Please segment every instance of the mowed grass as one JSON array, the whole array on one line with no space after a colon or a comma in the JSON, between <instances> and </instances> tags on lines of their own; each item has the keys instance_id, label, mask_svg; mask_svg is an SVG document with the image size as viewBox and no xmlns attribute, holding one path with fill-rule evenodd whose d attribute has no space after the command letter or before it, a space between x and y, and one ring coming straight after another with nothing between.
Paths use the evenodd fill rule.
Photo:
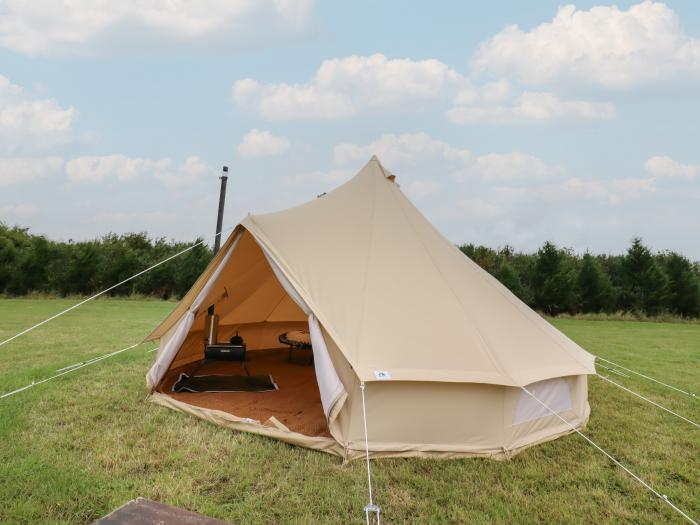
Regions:
<instances>
[{"instance_id":1,"label":"mowed grass","mask_svg":"<svg viewBox=\"0 0 700 525\"><path fill-rule=\"evenodd\" d=\"M362 461L343 466L338 458L244 433L236 433L144 401L146 392L144 376L154 357L149 343L0 401L0 523L88 523L139 495L236 523L363 523L366 500L366 470ZM526 450L508 462L474 459L440 461L407 459L373 461L376 499L383 509L383 523L683 523L679 516L576 434ZM594 376L589 380L592 415L585 433L698 520L700 516L700 431ZM143 300L96 300L0 348L0 394L55 373L61 367L128 346L142 339L173 307L174 303ZM590 351L689 390L700 394L700 325L640 322L553 320L554 324ZM73 303L68 300L0 299L0 341ZM609 377L696 421L700 421L700 399L685 397L639 378Z\"/></svg>"}]
</instances>

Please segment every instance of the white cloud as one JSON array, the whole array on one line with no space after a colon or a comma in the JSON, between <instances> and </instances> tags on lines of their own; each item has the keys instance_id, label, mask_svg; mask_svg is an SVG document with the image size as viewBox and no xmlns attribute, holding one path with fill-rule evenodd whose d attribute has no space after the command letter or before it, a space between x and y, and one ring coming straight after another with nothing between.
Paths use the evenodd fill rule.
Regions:
<instances>
[{"instance_id":1,"label":"white cloud","mask_svg":"<svg viewBox=\"0 0 700 525\"><path fill-rule=\"evenodd\" d=\"M0 74L0 152L6 154L29 153L48 150L68 142L72 135L73 122L77 112L73 107L63 108L54 100L35 97L27 93L20 86L13 84L5 77Z\"/></svg>"},{"instance_id":2,"label":"white cloud","mask_svg":"<svg viewBox=\"0 0 700 525\"><path fill-rule=\"evenodd\" d=\"M181 186L195 183L208 174L214 173L211 168L204 160L197 156L190 156L185 159L183 164L179 166L170 159L162 159L154 163L155 169L153 173L155 178L169 186Z\"/></svg>"},{"instance_id":3,"label":"white cloud","mask_svg":"<svg viewBox=\"0 0 700 525\"><path fill-rule=\"evenodd\" d=\"M298 32L308 24L313 6L313 0L239 0L235 1L201 0L195 2L183 0L153 0L146 2L135 0L108 2L97 0L81 0L46 2L28 2L21 0L8 0L0 4L0 45L18 52L34 55L71 51L94 52L104 46L117 50L134 45L151 48L153 43L195 43L207 41L219 44L235 40L241 44L277 36L281 33Z\"/></svg>"},{"instance_id":4,"label":"white cloud","mask_svg":"<svg viewBox=\"0 0 700 525\"><path fill-rule=\"evenodd\" d=\"M106 179L115 179L121 181L126 181L140 176L154 168L154 163L150 159L136 158L129 158L120 154L86 157L80 157L69 161L66 166L66 170L69 180L75 182L88 182L93 183L100 182Z\"/></svg>"},{"instance_id":5,"label":"white cloud","mask_svg":"<svg viewBox=\"0 0 700 525\"><path fill-rule=\"evenodd\" d=\"M0 158L0 187L17 186L31 184L41 180L54 179L66 177L69 181L77 183L95 183L110 180L124 182L143 177L151 177L170 186L178 186L194 183L213 170L198 156L187 157L181 165L168 158L156 160L141 158L132 158L119 154L105 156L79 157L66 161L59 156L34 158L26 157Z\"/></svg>"},{"instance_id":6,"label":"white cloud","mask_svg":"<svg viewBox=\"0 0 700 525\"><path fill-rule=\"evenodd\" d=\"M549 206L566 205L583 201L605 203L616 205L626 201L637 199L656 191L653 179L638 177L602 179L573 177L569 176L560 180L534 186L500 186L495 189L501 198L510 197L515 201L522 200Z\"/></svg>"},{"instance_id":7,"label":"white cloud","mask_svg":"<svg viewBox=\"0 0 700 525\"><path fill-rule=\"evenodd\" d=\"M447 112L447 118L454 123L463 124L486 122L501 124L524 122L542 122L565 118L574 119L609 119L616 113L612 104L580 100L563 100L551 93L520 92L504 79L479 85L475 84L447 65L436 60L389 59L380 53L369 56L354 56L323 61L311 81L299 84L277 83L264 84L250 78L237 81L233 88L233 98L238 107L259 113L263 118L271 120L344 118L376 110L414 112L426 103L443 104L451 99L454 107Z\"/></svg>"},{"instance_id":8,"label":"white cloud","mask_svg":"<svg viewBox=\"0 0 700 525\"><path fill-rule=\"evenodd\" d=\"M666 178L677 178L692 179L700 175L700 165L690 165L682 164L666 156L655 156L648 159L645 163L645 168L648 173L655 177Z\"/></svg>"},{"instance_id":9,"label":"white cloud","mask_svg":"<svg viewBox=\"0 0 700 525\"><path fill-rule=\"evenodd\" d=\"M334 147L334 163L338 166L359 166L375 153L382 163L397 176L397 182L404 184L409 195L421 198L443 190L449 180L456 182L459 188L479 189L494 194L494 202L500 202L504 199L512 201L517 207L523 202L557 204L579 202L583 200L605 202L614 205L639 198L657 191L654 177L614 177L608 179L574 176L561 166L551 164L535 156L523 152L489 153L478 155L466 149L455 147L443 141L438 140L425 133L399 135L385 134L366 146L344 142ZM424 177L429 173L433 175L432 180ZM461 201L471 201L472 196Z\"/></svg>"},{"instance_id":10,"label":"white cloud","mask_svg":"<svg viewBox=\"0 0 700 525\"><path fill-rule=\"evenodd\" d=\"M473 242L496 246L509 244L519 249L533 250L548 239L577 249L618 250L634 235L643 235L663 240L669 238L687 221L682 215L697 217L695 202L700 196L693 179L685 176L686 171L680 170L676 185L662 184L662 176L651 176L640 169L638 176L622 176L581 174L525 152L475 152L422 133L385 134L368 144L342 143L335 146L333 158L336 168L354 171L375 154L396 177L401 187L439 229L455 242ZM661 217L664 212L664 224L649 220L650 216ZM669 247L662 242L658 247Z\"/></svg>"},{"instance_id":11,"label":"white cloud","mask_svg":"<svg viewBox=\"0 0 700 525\"><path fill-rule=\"evenodd\" d=\"M579 100L561 100L556 94L539 92L523 92L509 105L495 105L487 103L481 103L477 105L456 105L447 112L447 118L455 124L467 124L483 122L501 124L544 122L559 119L611 119L615 114L614 104ZM499 99L505 98L505 94L499 96Z\"/></svg>"},{"instance_id":12,"label":"white cloud","mask_svg":"<svg viewBox=\"0 0 700 525\"><path fill-rule=\"evenodd\" d=\"M66 173L69 181L79 183L96 183L113 180L120 182L124 182L139 178L151 176L167 184L175 186L195 182L206 173L211 171L205 162L197 156L188 157L183 164L179 165L169 158L165 158L156 160L144 158L132 158L119 154L102 156L80 157L70 160L66 165Z\"/></svg>"},{"instance_id":13,"label":"white cloud","mask_svg":"<svg viewBox=\"0 0 700 525\"><path fill-rule=\"evenodd\" d=\"M406 192L410 197L419 200L438 194L442 188L442 184L440 182L433 180L414 180L407 186Z\"/></svg>"},{"instance_id":14,"label":"white cloud","mask_svg":"<svg viewBox=\"0 0 700 525\"><path fill-rule=\"evenodd\" d=\"M335 146L333 152L334 163L338 165L346 165L359 164L366 161L373 155L377 155L381 161L390 167L402 168L411 166L414 162L433 160L456 160L460 164L472 162L474 157L467 149L454 148L445 142L432 138L428 133L406 133L401 135L387 134L383 135L371 143L363 146L351 143L342 143Z\"/></svg>"},{"instance_id":15,"label":"white cloud","mask_svg":"<svg viewBox=\"0 0 700 525\"><path fill-rule=\"evenodd\" d=\"M556 86L567 82L569 86L592 85L607 88L629 88L652 83L670 82L682 75L700 80L700 40L684 34L676 13L664 4L647 0L624 10L611 6L599 6L580 11L574 5L562 6L552 20L527 31L511 25L481 45L472 62L472 75L467 77L439 60L390 59L380 54L329 59L322 62L312 79L301 83L264 83L249 78L237 81L233 88L233 98L238 107L252 111L269 120L344 118L381 109L408 112L420 110L426 103L443 104L452 99L452 106L446 113L447 119L456 124L491 123L496 124L537 123L559 120L604 120L613 118L617 112L612 102L561 96ZM546 86L546 90L523 89L527 85Z\"/></svg>"},{"instance_id":16,"label":"white cloud","mask_svg":"<svg viewBox=\"0 0 700 525\"><path fill-rule=\"evenodd\" d=\"M5 206L0 206L0 222L6 222L9 220L24 220L36 216L40 210L36 205L28 203L23 203L21 204Z\"/></svg>"},{"instance_id":17,"label":"white cloud","mask_svg":"<svg viewBox=\"0 0 700 525\"><path fill-rule=\"evenodd\" d=\"M664 4L646 0L623 11L615 6L597 6L587 10L579 10L573 5L561 6L553 19L526 32L516 25L510 25L481 45L472 62L474 74L488 74L515 79L526 85L539 85L562 81L579 82L611 88L627 88L643 84L666 82L680 75L700 78L700 40L685 35L674 11Z\"/></svg>"},{"instance_id":18,"label":"white cloud","mask_svg":"<svg viewBox=\"0 0 700 525\"><path fill-rule=\"evenodd\" d=\"M62 175L63 172L64 162L61 157L47 157L45 158L0 158L0 187L35 183L40 180Z\"/></svg>"},{"instance_id":19,"label":"white cloud","mask_svg":"<svg viewBox=\"0 0 700 525\"><path fill-rule=\"evenodd\" d=\"M326 60L322 62L314 77L308 82L297 84L277 83L264 84L252 79L237 80L233 88L233 99L239 107L257 112L264 118L272 120L342 118L377 109L407 108L405 104L434 100L457 93L466 83L464 77L442 62L433 59L417 61L409 59L389 59L380 53L369 56L354 56Z\"/></svg>"},{"instance_id":20,"label":"white cloud","mask_svg":"<svg viewBox=\"0 0 700 525\"><path fill-rule=\"evenodd\" d=\"M349 143L342 143L335 146L333 154L335 164L342 166L357 165L376 155L393 172L400 174L401 170L412 170L416 166L425 167L436 173L448 174L454 179L462 181L474 177L489 180L541 180L560 176L565 172L561 167L550 165L538 158L521 152L495 153L476 155L469 150L452 146L446 142L435 139L426 133L408 133L400 135L385 134L366 146ZM429 169L426 165L433 165Z\"/></svg>"},{"instance_id":21,"label":"white cloud","mask_svg":"<svg viewBox=\"0 0 700 525\"><path fill-rule=\"evenodd\" d=\"M565 174L565 170L561 167L549 165L542 160L534 156L519 152L512 152L505 154L497 154L493 153L479 156L475 160L475 165L476 171L482 175L485 179L497 181L498 180L516 180L520 179L535 180L542 180L561 176Z\"/></svg>"},{"instance_id":22,"label":"white cloud","mask_svg":"<svg viewBox=\"0 0 700 525\"><path fill-rule=\"evenodd\" d=\"M304 173L290 174L284 176L284 183L288 185L293 185L314 184L319 183L325 186L330 185L334 187L350 179L356 172L350 169L332 169L327 171L319 170Z\"/></svg>"},{"instance_id":23,"label":"white cloud","mask_svg":"<svg viewBox=\"0 0 700 525\"><path fill-rule=\"evenodd\" d=\"M241 156L245 158L264 157L276 156L284 153L289 150L291 145L289 140L284 137L274 135L270 132L256 129L253 129L245 135L242 142L238 147L238 151Z\"/></svg>"}]
</instances>

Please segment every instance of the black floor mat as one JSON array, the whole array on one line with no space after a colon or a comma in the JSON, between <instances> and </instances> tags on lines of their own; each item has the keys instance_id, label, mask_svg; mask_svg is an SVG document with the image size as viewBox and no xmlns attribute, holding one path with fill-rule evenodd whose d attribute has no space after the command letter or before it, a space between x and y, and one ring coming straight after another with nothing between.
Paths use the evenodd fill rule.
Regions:
<instances>
[{"instance_id":1,"label":"black floor mat","mask_svg":"<svg viewBox=\"0 0 700 525\"><path fill-rule=\"evenodd\" d=\"M184 373L182 373L172 388L172 392L190 392L194 393L203 392L265 392L279 390L271 375L259 375L255 376L239 375L196 375L191 377Z\"/></svg>"}]
</instances>

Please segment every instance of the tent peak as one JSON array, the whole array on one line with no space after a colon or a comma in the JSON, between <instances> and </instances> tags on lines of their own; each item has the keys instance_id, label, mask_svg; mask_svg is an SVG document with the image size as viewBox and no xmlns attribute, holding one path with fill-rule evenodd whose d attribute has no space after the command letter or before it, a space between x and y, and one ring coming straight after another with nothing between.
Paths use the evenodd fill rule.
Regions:
<instances>
[{"instance_id":1,"label":"tent peak","mask_svg":"<svg viewBox=\"0 0 700 525\"><path fill-rule=\"evenodd\" d=\"M376 154L373 154L369 162L376 162L384 177L390 181L395 183L396 175L393 174L383 166L381 162L378 158Z\"/></svg>"}]
</instances>

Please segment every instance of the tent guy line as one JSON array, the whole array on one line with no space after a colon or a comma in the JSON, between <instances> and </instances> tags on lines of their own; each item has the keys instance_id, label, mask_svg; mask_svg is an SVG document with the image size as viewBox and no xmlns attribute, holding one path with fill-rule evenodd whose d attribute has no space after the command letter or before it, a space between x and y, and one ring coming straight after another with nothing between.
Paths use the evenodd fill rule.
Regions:
<instances>
[{"instance_id":1,"label":"tent guy line","mask_svg":"<svg viewBox=\"0 0 700 525\"><path fill-rule=\"evenodd\" d=\"M696 399L700 401L700 396L668 384L646 375L636 371L630 369L606 359L599 356L594 356L598 359L606 362L612 365L634 374L661 385L674 390L678 392Z\"/></svg>"},{"instance_id":2,"label":"tent guy line","mask_svg":"<svg viewBox=\"0 0 700 525\"><path fill-rule=\"evenodd\" d=\"M95 361L101 360L104 356L98 356L85 361L77 362L70 365L65 366L56 370L56 372L60 372L71 369L79 367L81 365L86 365L91 364ZM155 351L158 347L156 346L146 351L148 353ZM142 341L142 342L137 344L142 344L146 341Z\"/></svg>"},{"instance_id":3,"label":"tent guy line","mask_svg":"<svg viewBox=\"0 0 700 525\"><path fill-rule=\"evenodd\" d=\"M38 381L34 381L29 384L9 392L0 395L0 399L7 398L24 391L70 373L98 362L112 357L127 351L143 344L145 341L140 342L110 353L102 355L82 363L79 363L63 368L61 372Z\"/></svg>"},{"instance_id":4,"label":"tent guy line","mask_svg":"<svg viewBox=\"0 0 700 525\"><path fill-rule=\"evenodd\" d=\"M90 301L95 299L116 288L164 264L177 257L182 255L195 248L205 243L210 238L206 237L204 239L182 250L127 278L99 292L40 322L18 333L11 337L0 342L0 347L67 313L77 308ZM233 229L232 227L213 235L213 239Z\"/></svg>"},{"instance_id":5,"label":"tent guy line","mask_svg":"<svg viewBox=\"0 0 700 525\"><path fill-rule=\"evenodd\" d=\"M365 449L368 483L369 502L365 509L366 521L367 525L370 525L370 511L376 514L377 525L380 523L380 507L374 504L372 486L371 469L369 453L369 447L367 425L365 393L365 384L363 380L360 384L362 403L364 429Z\"/></svg>"},{"instance_id":6,"label":"tent guy line","mask_svg":"<svg viewBox=\"0 0 700 525\"><path fill-rule=\"evenodd\" d=\"M660 493L649 484L633 472L627 467L574 426L534 395L526 387L520 387L523 391L531 397L544 408L553 415L557 417L575 432L607 457L642 485L667 504L690 523L694 525L700 525L692 518L685 512L677 506L669 499L667 495Z\"/></svg>"},{"instance_id":7,"label":"tent guy line","mask_svg":"<svg viewBox=\"0 0 700 525\"><path fill-rule=\"evenodd\" d=\"M630 376L618 370L613 368L607 367L601 364L597 364L597 366L601 366L600 367L605 369L614 374L621 376L621 377L630 378Z\"/></svg>"},{"instance_id":8,"label":"tent guy line","mask_svg":"<svg viewBox=\"0 0 700 525\"><path fill-rule=\"evenodd\" d=\"M614 381L607 377L600 374L596 374L599 378L604 380L633 395L643 400L648 402L661 409L700 429L700 424L697 423L667 408L644 396L635 392L624 386Z\"/></svg>"}]
</instances>

